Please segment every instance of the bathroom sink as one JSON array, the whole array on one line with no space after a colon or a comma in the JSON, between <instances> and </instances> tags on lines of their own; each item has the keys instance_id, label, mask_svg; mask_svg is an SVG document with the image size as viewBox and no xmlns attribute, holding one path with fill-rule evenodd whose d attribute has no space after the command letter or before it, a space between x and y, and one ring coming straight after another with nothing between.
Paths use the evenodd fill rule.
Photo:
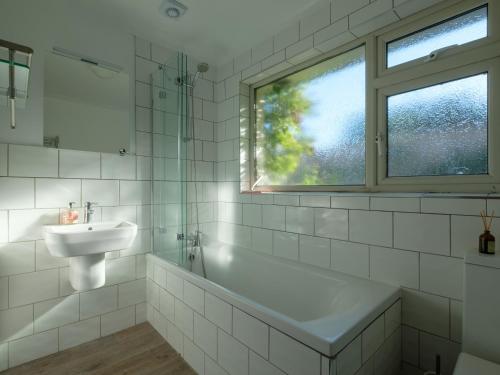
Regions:
<instances>
[{"instance_id":1,"label":"bathroom sink","mask_svg":"<svg viewBox=\"0 0 500 375\"><path fill-rule=\"evenodd\" d=\"M101 253L128 248L132 243L137 233L137 225L129 222L111 222L65 225L48 225L44 226L44 237L46 245L51 255L58 257L71 257L88 255Z\"/></svg>"},{"instance_id":2,"label":"bathroom sink","mask_svg":"<svg viewBox=\"0 0 500 375\"><path fill-rule=\"evenodd\" d=\"M54 257L70 257L70 268L69 277L71 285L77 290L88 290L100 287L105 284L105 252L124 249L131 246L137 234L137 224L125 221L66 225L44 225L44 239L49 252Z\"/></svg>"}]
</instances>

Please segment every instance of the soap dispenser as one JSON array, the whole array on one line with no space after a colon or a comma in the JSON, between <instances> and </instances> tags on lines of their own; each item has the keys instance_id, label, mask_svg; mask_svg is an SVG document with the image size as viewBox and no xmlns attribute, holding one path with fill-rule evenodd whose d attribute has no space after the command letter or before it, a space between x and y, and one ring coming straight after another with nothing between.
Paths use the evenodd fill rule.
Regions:
<instances>
[{"instance_id":1,"label":"soap dispenser","mask_svg":"<svg viewBox=\"0 0 500 375\"><path fill-rule=\"evenodd\" d=\"M77 203L75 202L69 202L69 207L64 209L63 210L61 216L61 224L65 225L70 224L74 224L78 223L79 215L79 211L72 207Z\"/></svg>"}]
</instances>

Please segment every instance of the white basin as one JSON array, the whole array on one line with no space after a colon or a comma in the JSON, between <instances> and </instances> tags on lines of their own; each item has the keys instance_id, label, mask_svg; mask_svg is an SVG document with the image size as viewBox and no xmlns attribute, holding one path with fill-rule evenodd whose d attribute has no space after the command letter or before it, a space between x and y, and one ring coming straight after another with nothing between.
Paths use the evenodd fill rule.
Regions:
<instances>
[{"instance_id":1,"label":"white basin","mask_svg":"<svg viewBox=\"0 0 500 375\"><path fill-rule=\"evenodd\" d=\"M51 255L57 257L70 257L70 282L75 290L87 290L102 287L105 283L105 252L110 251L125 249L131 246L137 234L137 225L127 221L121 222L110 222L67 225L44 225L44 237L46 245Z\"/></svg>"}]
</instances>

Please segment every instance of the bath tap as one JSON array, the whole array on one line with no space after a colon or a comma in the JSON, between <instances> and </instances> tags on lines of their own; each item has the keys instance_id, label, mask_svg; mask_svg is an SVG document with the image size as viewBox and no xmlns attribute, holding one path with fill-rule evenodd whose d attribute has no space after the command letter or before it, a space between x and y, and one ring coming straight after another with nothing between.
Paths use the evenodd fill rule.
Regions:
<instances>
[{"instance_id":1,"label":"bath tap","mask_svg":"<svg viewBox=\"0 0 500 375\"><path fill-rule=\"evenodd\" d=\"M188 235L188 241L192 241L191 242L192 247L200 247L201 245L201 236L202 232L198 230L197 230L192 234Z\"/></svg>"},{"instance_id":2,"label":"bath tap","mask_svg":"<svg viewBox=\"0 0 500 375\"><path fill-rule=\"evenodd\" d=\"M201 236L202 232L200 230L196 230L195 233L188 236L188 239L191 243L191 249L189 252L188 259L190 262L190 271L192 272L193 263L196 257L196 253L199 252L200 256L201 263L203 275L204 278L207 278L207 274L205 264L204 253L202 245Z\"/></svg>"}]
</instances>

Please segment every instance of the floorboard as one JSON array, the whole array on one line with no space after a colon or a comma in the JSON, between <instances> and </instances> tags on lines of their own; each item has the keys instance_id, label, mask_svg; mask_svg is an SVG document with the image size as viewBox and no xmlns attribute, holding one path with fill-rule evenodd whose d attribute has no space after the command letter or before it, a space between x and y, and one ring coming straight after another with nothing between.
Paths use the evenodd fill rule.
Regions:
<instances>
[{"instance_id":1,"label":"floorboard","mask_svg":"<svg viewBox=\"0 0 500 375\"><path fill-rule=\"evenodd\" d=\"M176 351L153 329L149 323L144 323L126 330L93 341L10 369L0 373L2 375L80 375L84 374L101 375L131 375L135 374L160 375L194 375L195 373Z\"/></svg>"}]
</instances>

